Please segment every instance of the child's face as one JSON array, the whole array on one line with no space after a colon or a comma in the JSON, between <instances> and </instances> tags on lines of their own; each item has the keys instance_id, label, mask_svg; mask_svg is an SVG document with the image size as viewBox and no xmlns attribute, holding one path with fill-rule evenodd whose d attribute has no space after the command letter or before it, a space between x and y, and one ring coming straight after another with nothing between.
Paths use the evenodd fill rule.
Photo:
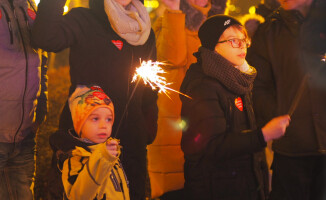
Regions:
<instances>
[{"instance_id":1,"label":"child's face","mask_svg":"<svg viewBox=\"0 0 326 200\"><path fill-rule=\"evenodd\" d=\"M219 40L219 42L223 41L227 41L222 43L218 43L215 47L215 51L221 55L235 66L240 66L245 62L245 58L247 53L247 47L245 42L242 42L238 48L233 44L232 43L231 39L241 39L239 40L247 39L243 32L236 28L231 26L224 31Z\"/></svg>"},{"instance_id":2,"label":"child's face","mask_svg":"<svg viewBox=\"0 0 326 200\"><path fill-rule=\"evenodd\" d=\"M96 109L89 115L84 124L81 131L81 138L86 138L95 143L101 143L106 141L108 137L110 137L112 131L113 119L112 111L109 109L104 107L100 107Z\"/></svg>"}]
</instances>

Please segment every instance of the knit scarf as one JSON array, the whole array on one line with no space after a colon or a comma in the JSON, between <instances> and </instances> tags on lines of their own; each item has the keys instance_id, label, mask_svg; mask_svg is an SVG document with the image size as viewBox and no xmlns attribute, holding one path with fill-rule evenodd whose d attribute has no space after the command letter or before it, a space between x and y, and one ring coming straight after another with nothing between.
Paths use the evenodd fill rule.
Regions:
<instances>
[{"instance_id":1,"label":"knit scarf","mask_svg":"<svg viewBox=\"0 0 326 200\"><path fill-rule=\"evenodd\" d=\"M124 39L130 44L135 46L139 45L143 45L147 40L150 34L151 26L150 18L146 9L143 5L139 0L132 0L130 4L125 8L114 0L104 0L104 8L107 15L112 28L120 37Z\"/></svg>"},{"instance_id":2,"label":"knit scarf","mask_svg":"<svg viewBox=\"0 0 326 200\"><path fill-rule=\"evenodd\" d=\"M224 86L232 92L236 94L240 95L248 93L252 90L254 80L256 76L257 72L255 68L249 66L249 73L244 73L240 71L241 67L236 67L230 62L219 54L204 47L200 47L198 52L202 61L202 68L205 74L216 79L221 82Z\"/></svg>"}]
</instances>

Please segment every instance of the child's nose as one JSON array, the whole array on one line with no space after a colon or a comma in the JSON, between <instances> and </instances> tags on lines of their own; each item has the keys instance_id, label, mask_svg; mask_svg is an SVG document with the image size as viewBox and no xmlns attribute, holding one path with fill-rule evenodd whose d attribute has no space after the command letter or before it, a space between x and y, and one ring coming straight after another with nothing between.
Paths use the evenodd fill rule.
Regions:
<instances>
[{"instance_id":1,"label":"child's nose","mask_svg":"<svg viewBox=\"0 0 326 200\"><path fill-rule=\"evenodd\" d=\"M107 125L105 120L101 120L100 123L100 127L102 128L106 128Z\"/></svg>"}]
</instances>

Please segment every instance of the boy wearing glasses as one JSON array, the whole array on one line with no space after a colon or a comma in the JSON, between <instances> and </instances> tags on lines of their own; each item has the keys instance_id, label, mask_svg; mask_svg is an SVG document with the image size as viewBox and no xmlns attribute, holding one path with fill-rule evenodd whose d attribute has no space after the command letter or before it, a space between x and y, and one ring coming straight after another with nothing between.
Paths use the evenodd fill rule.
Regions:
<instances>
[{"instance_id":1,"label":"boy wearing glasses","mask_svg":"<svg viewBox=\"0 0 326 200\"><path fill-rule=\"evenodd\" d=\"M273 119L263 127L257 129L251 100L251 91L256 72L255 68L248 65L245 59L250 40L244 27L234 18L224 15L215 15L205 21L199 30L198 35L202 45L196 54L197 62L191 65L180 88L182 92L192 97L192 99L181 96L182 106L181 116L187 125L183 132L181 146L185 156L185 193L189 196L185 199L199 199L204 200L212 199L235 200L263 200L267 198L268 192L268 180L267 167L263 151L266 146L266 142L283 136L286 128L291 120L287 115L278 117Z\"/></svg>"}]
</instances>

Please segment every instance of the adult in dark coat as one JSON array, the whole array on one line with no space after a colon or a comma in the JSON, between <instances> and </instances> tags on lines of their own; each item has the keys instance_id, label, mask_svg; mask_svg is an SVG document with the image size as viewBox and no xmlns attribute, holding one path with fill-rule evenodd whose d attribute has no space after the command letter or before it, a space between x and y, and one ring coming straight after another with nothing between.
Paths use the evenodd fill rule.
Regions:
<instances>
[{"instance_id":1,"label":"adult in dark coat","mask_svg":"<svg viewBox=\"0 0 326 200\"><path fill-rule=\"evenodd\" d=\"M253 81L256 75L256 70L248 65L245 58L248 42L246 32L237 20L225 15L217 15L208 19L201 27L198 33L202 46L196 54L197 63L191 65L181 86L181 92L191 96L192 100L181 95L182 106L181 115L187 125L183 131L181 146L185 156L185 162L184 166L186 199L205 200L221 199L226 200L265 200L268 195L268 182L267 167L263 151L267 141L282 136L289 121L289 116L282 116L274 119L262 128L257 128L251 102L251 90Z\"/></svg>"},{"instance_id":2,"label":"adult in dark coat","mask_svg":"<svg viewBox=\"0 0 326 200\"><path fill-rule=\"evenodd\" d=\"M326 69L321 61L320 50L320 44L326 44L321 39L322 34L320 24L311 11L322 4L311 0L289 1L280 0L281 8L277 11L259 27L252 41L252 46L249 50L247 59L250 64L256 67L258 74L254 84L253 97L258 124L262 124L274 116L288 113L294 100L299 100L298 105L291 118L291 125L287 128L286 136L273 142L274 158L272 166L273 173L271 200L290 199L302 200L315 199L325 199L325 193L326 153L326 106L325 102L326 96ZM308 73L310 77L304 85L302 98L295 97L301 82ZM309 39L308 35L316 36ZM321 9L319 13L326 11ZM318 27L313 29L311 25Z\"/></svg>"},{"instance_id":3,"label":"adult in dark coat","mask_svg":"<svg viewBox=\"0 0 326 200\"><path fill-rule=\"evenodd\" d=\"M64 16L62 11L67 0L43 0L39 5L38 15L32 32L34 45L47 51L56 52L70 47L70 72L71 82L70 93L75 90L77 85L88 85L92 84L99 85L113 100L116 112L116 122L113 128L113 135L115 134L118 124L122 123L117 137L122 140L123 152L121 160L126 171L127 176L130 181L130 193L131 199L145 199L145 183L147 171L146 166L146 146L152 142L156 136L157 120L157 107L156 103L157 93L152 91L150 87L139 84L132 98L123 120L122 115L135 84L131 82L135 67L140 66L140 60L156 59L155 37L150 25L150 20L145 8L138 0L119 1L111 0L90 0L90 8L74 8ZM66 130L72 127L71 116L67 104L61 114L60 129Z\"/></svg>"}]
</instances>

